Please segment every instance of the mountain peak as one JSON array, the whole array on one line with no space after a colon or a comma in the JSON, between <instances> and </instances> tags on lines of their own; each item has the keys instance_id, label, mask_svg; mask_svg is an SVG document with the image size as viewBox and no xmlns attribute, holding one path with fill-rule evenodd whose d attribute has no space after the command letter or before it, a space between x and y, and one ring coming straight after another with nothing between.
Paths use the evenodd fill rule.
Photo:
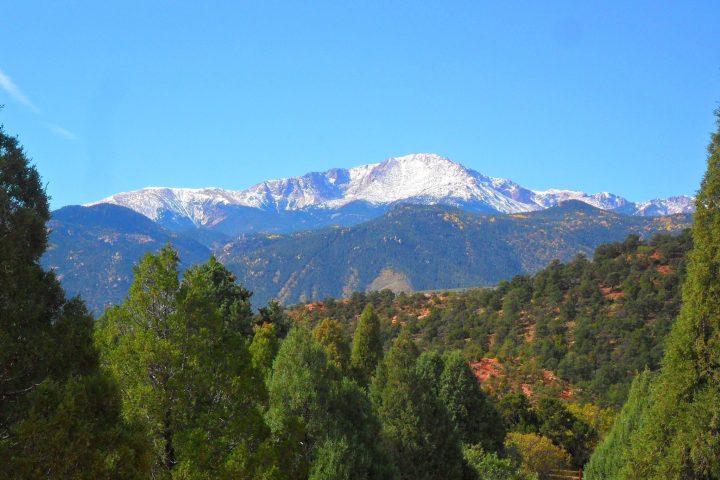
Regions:
<instances>
[{"instance_id":1,"label":"mountain peak","mask_svg":"<svg viewBox=\"0 0 720 480\"><path fill-rule=\"evenodd\" d=\"M445 164L457 165L460 166L458 163L448 158L435 153L414 153L401 156L388 158L382 163L389 162L394 162L403 164L414 163L420 163L428 165Z\"/></svg>"},{"instance_id":2,"label":"mountain peak","mask_svg":"<svg viewBox=\"0 0 720 480\"><path fill-rule=\"evenodd\" d=\"M287 215L292 212L312 216L321 210L324 217L351 205L369 205L375 216L397 202L426 205L450 205L474 212L491 213L514 213L535 211L549 208L569 200L576 200L601 209L636 215L651 216L673 213L687 213L693 210L693 198L682 196L636 203L608 192L589 194L580 191L552 189L541 191L530 190L510 180L485 176L446 157L433 153L415 153L385 159L384 161L350 168L335 168L322 172L313 172L302 176L265 181L244 190L226 190L218 188L206 188L196 189L153 187L117 194L97 202L125 206L154 220L185 228L198 227L212 227L238 214L240 210L251 209L255 219L260 215Z\"/></svg>"}]
</instances>

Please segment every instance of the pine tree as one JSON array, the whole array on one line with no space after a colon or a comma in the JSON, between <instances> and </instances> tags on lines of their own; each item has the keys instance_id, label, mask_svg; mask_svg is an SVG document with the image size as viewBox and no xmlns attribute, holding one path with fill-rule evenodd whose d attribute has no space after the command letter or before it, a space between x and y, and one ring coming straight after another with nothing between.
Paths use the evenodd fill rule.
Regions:
<instances>
[{"instance_id":1,"label":"pine tree","mask_svg":"<svg viewBox=\"0 0 720 480\"><path fill-rule=\"evenodd\" d=\"M265 400L265 391L261 374L253 367L247 344L245 327L249 324L250 312L245 306L248 296L244 290L233 286L234 276L215 260L186 270L182 283L179 278L177 253L167 245L156 255L146 254L135 270L135 277L124 304L107 311L99 321L97 340L101 348L103 364L118 380L124 398L123 409L125 416L145 425L150 435L154 460L153 475L159 478L216 477L230 476L270 478L278 471L270 446L270 432L262 417L261 407Z\"/></svg>"},{"instance_id":2,"label":"pine tree","mask_svg":"<svg viewBox=\"0 0 720 480\"><path fill-rule=\"evenodd\" d=\"M356 378L361 385L367 385L375 371L378 363L382 357L382 343L379 319L375 313L372 304L367 304L359 318L353 338L350 363L353 372Z\"/></svg>"},{"instance_id":3,"label":"pine tree","mask_svg":"<svg viewBox=\"0 0 720 480\"><path fill-rule=\"evenodd\" d=\"M707 169L696 199L696 208L692 230L693 248L689 256L687 274L682 293L683 303L681 311L667 340L666 350L658 380L652 384L650 405L632 442L634 447L630 455L624 478L720 478L720 148L720 111L716 111L718 130L713 134L708 148Z\"/></svg>"},{"instance_id":4,"label":"pine tree","mask_svg":"<svg viewBox=\"0 0 720 480\"><path fill-rule=\"evenodd\" d=\"M143 434L122 420L119 410L119 396L113 381L99 371L96 351L92 343L93 320L80 299L67 300L54 274L40 268L39 260L47 245L46 223L49 219L48 201L37 170L31 166L16 139L8 136L0 129L0 463L5 478L134 478L148 474Z\"/></svg>"},{"instance_id":5,"label":"pine tree","mask_svg":"<svg viewBox=\"0 0 720 480\"><path fill-rule=\"evenodd\" d=\"M651 389L651 381L655 377L647 370L636 376L633 381L627 401L618 416L612 429L605 439L597 446L584 470L585 477L590 480L621 478L630 474L632 460L631 453L633 446L633 434L639 428L639 424L649 405Z\"/></svg>"},{"instance_id":6,"label":"pine tree","mask_svg":"<svg viewBox=\"0 0 720 480\"><path fill-rule=\"evenodd\" d=\"M266 417L279 441L289 446L283 455L287 463L291 478L328 478L371 479L389 478L387 461L376 445L380 427L365 393L354 382L342 377L338 369L328 361L322 346L318 344L304 327L294 327L282 345L273 366L273 371L269 384L270 406Z\"/></svg>"},{"instance_id":7,"label":"pine tree","mask_svg":"<svg viewBox=\"0 0 720 480\"><path fill-rule=\"evenodd\" d=\"M22 415L27 406L26 398L28 393L47 377L56 357L53 352L56 341L53 325L64 316L64 295L54 275L43 271L39 264L39 260L47 245L46 223L50 218L48 202L36 169L30 165L16 139L8 136L0 128L0 266L0 366L0 438L4 438L14 418ZM85 359L78 358L81 364L88 363ZM70 374L76 369L70 364ZM68 323L74 323L74 319L68 319Z\"/></svg>"},{"instance_id":8,"label":"pine tree","mask_svg":"<svg viewBox=\"0 0 720 480\"><path fill-rule=\"evenodd\" d=\"M448 412L436 394L435 389L418 370L418 351L407 330L403 329L379 368L371 386L371 396L381 423L384 446L397 466L402 479L464 478L471 473L462 455L459 438Z\"/></svg>"},{"instance_id":9,"label":"pine tree","mask_svg":"<svg viewBox=\"0 0 720 480\"><path fill-rule=\"evenodd\" d=\"M450 417L459 433L461 441L468 444L479 444L486 452L497 452L502 449L505 433L502 419L491 399L481 390L478 381L462 355L458 350L446 356L442 373L440 378L439 393L440 398L450 413Z\"/></svg>"},{"instance_id":10,"label":"pine tree","mask_svg":"<svg viewBox=\"0 0 720 480\"><path fill-rule=\"evenodd\" d=\"M342 372L347 370L349 362L349 351L348 344L342 324L338 321L330 318L324 318L313 330L313 338L324 348L329 362Z\"/></svg>"},{"instance_id":11,"label":"pine tree","mask_svg":"<svg viewBox=\"0 0 720 480\"><path fill-rule=\"evenodd\" d=\"M234 335L240 333L248 337L253 336L253 317L250 299L253 293L237 283L234 275L218 261L215 256L211 256L207 263L200 268L191 270L195 274L199 276L198 281L205 284L209 298L214 304L223 320L225 332L230 332Z\"/></svg>"}]
</instances>

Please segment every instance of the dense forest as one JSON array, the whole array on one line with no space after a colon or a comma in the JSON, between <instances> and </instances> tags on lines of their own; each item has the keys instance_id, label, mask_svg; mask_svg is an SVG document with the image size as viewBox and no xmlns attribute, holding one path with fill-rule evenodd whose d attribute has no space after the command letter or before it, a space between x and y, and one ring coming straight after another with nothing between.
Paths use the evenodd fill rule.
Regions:
<instances>
[{"instance_id":1,"label":"dense forest","mask_svg":"<svg viewBox=\"0 0 720 480\"><path fill-rule=\"evenodd\" d=\"M720 478L720 375L718 311L720 304L720 131L713 136L692 230L676 237L658 235L646 242L635 236L597 248L592 260L581 256L565 264L553 262L534 276L520 276L491 288L449 293L394 294L384 291L283 309L274 301L254 312L249 291L238 283L233 273L214 258L181 272L179 254L169 244L138 262L127 297L94 321L79 297L67 299L53 271L43 270L38 261L47 247L48 200L38 174L15 139L0 130L0 435L0 463L7 478L306 479L546 479L585 467L585 478Z\"/></svg>"}]
</instances>

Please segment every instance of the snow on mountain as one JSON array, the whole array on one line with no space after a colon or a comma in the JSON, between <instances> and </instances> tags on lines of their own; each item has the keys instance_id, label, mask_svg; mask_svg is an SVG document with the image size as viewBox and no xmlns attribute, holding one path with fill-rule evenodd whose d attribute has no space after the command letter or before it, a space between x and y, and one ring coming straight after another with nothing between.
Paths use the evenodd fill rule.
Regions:
<instances>
[{"instance_id":1,"label":"snow on mountain","mask_svg":"<svg viewBox=\"0 0 720 480\"><path fill-rule=\"evenodd\" d=\"M630 203L625 199L619 196L606 192L597 193L592 195L579 191L551 189L544 191L535 191L532 200L544 208L548 208L556 205L559 203L570 200L578 200L604 210L616 210L626 206Z\"/></svg>"},{"instance_id":2,"label":"snow on mountain","mask_svg":"<svg viewBox=\"0 0 720 480\"><path fill-rule=\"evenodd\" d=\"M655 199L637 204L636 215L645 216L652 216L669 215L683 213L688 213L694 211L694 198L686 196L675 196L665 199Z\"/></svg>"},{"instance_id":3,"label":"snow on mountain","mask_svg":"<svg viewBox=\"0 0 720 480\"><path fill-rule=\"evenodd\" d=\"M109 203L128 207L154 220L169 217L189 222L196 226L211 226L225 218L227 211L224 207L246 207L266 212L301 211L315 209L334 210L355 202L364 202L378 206L401 202L428 204L447 204L480 211L511 213L533 211L551 207L567 200L579 200L602 209L638 215L649 216L691 212L694 206L692 197L681 196L648 201L636 204L616 195L605 192L590 195L579 191L553 189L544 191L529 190L509 180L484 176L449 159L435 154L414 154L390 158L380 163L363 165L349 169L336 168L320 173L311 173L298 177L266 181L244 190L165 188L153 187L117 194L94 203Z\"/></svg>"},{"instance_id":4,"label":"snow on mountain","mask_svg":"<svg viewBox=\"0 0 720 480\"><path fill-rule=\"evenodd\" d=\"M184 188L149 187L135 191L119 193L89 205L93 205L105 203L119 205L133 210L155 221L159 220L162 215L172 214L180 218L185 218L197 226L209 225L213 219L209 214L213 207L220 205L232 205L241 204L246 200L241 192L225 190L217 188L192 189Z\"/></svg>"}]
</instances>

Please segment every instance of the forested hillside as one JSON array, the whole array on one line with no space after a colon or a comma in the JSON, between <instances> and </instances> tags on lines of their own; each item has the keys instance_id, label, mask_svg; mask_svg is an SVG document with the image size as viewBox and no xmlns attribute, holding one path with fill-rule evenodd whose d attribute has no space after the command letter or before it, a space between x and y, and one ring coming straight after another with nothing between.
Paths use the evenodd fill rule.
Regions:
<instances>
[{"instance_id":1,"label":"forested hillside","mask_svg":"<svg viewBox=\"0 0 720 480\"><path fill-rule=\"evenodd\" d=\"M518 276L491 287L448 292L394 293L389 289L284 308L274 301L254 312L250 302L252 294L215 256L196 266L182 266L180 253L168 244L155 254L145 253L133 272L127 295L94 323L80 298L67 301L53 271L42 271L39 260L47 246L47 199L37 175L13 139L0 134L0 179L6 187L0 203L2 252L0 337L3 347L0 398L0 458L11 478L111 478L381 479L546 480L586 467L589 478L717 478L716 431L717 259L718 138L716 134L692 232L657 234L646 240L632 233L622 241L597 246L591 260L581 254L564 263L554 260L531 276ZM411 215L428 216L464 233L484 222L529 244L541 237L535 251L553 252L546 230L582 245L586 235L601 236L619 225L639 233L678 229L683 217L656 219L650 224L572 204L538 213L523 231L525 218L465 217L430 207L410 209ZM122 217L139 236L164 234L130 216ZM110 213L100 211L94 222L75 222L102 236ZM506 248L508 244L486 237L488 247ZM404 223L391 213L386 218L399 229ZM446 245L464 234L456 232L444 238ZM518 261L531 257L517 245ZM125 241L127 237L109 235L108 243ZM192 253L196 243L180 243Z\"/></svg>"},{"instance_id":2,"label":"forested hillside","mask_svg":"<svg viewBox=\"0 0 720 480\"><path fill-rule=\"evenodd\" d=\"M422 349L444 351L460 348L473 364L486 386L499 394L523 390L536 396L548 395L592 402L607 406L620 406L624 402L632 377L646 367L656 370L663 352L663 341L680 307L680 286L684 276L686 255L691 246L690 234L685 232L677 236L657 235L646 242L630 235L625 241L603 245L597 248L592 259L580 256L565 264L556 261L533 276L518 276L493 288L444 293L394 294L388 290L377 293L355 294L344 300L329 299L318 303L298 305L290 310L291 316L314 323L324 318L335 318L350 327L366 302L371 302L384 320L386 335L391 336L405 324Z\"/></svg>"},{"instance_id":3,"label":"forested hillside","mask_svg":"<svg viewBox=\"0 0 720 480\"><path fill-rule=\"evenodd\" d=\"M492 285L520 274L534 273L556 258L567 262L579 253L589 255L602 243L621 240L631 233L646 238L657 232L678 232L690 225L690 216L641 217L624 215L598 209L578 201L569 202L543 211L511 215L478 215L447 206L397 205L381 217L349 228L337 227L278 235L263 233L245 235L232 241L227 237L214 231L197 229L180 232L170 230L134 211L117 205L101 204L88 207L65 207L52 213L48 251L42 257L42 265L56 272L64 288L72 295L81 294L98 317L107 306L119 303L127 292L132 279L132 270L145 252L156 252L169 241L180 252L181 270L205 261L212 253L236 275L241 283L254 292L253 303L259 308L275 297L285 304L351 295L355 291L383 290L407 291Z\"/></svg>"},{"instance_id":4,"label":"forested hillside","mask_svg":"<svg viewBox=\"0 0 720 480\"><path fill-rule=\"evenodd\" d=\"M479 215L444 206L399 205L381 217L349 228L337 228L282 235L254 235L241 238L215 251L218 257L252 291L260 305L274 297L286 304L349 295L353 292L389 288L395 291L411 291L493 285L516 275L534 273L554 260L569 261L580 252L589 256L599 244L621 240L631 233L646 238L658 232L679 232L690 225L690 217L685 215L649 218L628 216L601 210L577 201L569 201L559 206L538 212L510 215Z\"/></svg>"},{"instance_id":5,"label":"forested hillside","mask_svg":"<svg viewBox=\"0 0 720 480\"><path fill-rule=\"evenodd\" d=\"M133 268L145 252L154 252L171 242L181 255L185 267L203 262L210 256L210 249L189 237L165 229L140 214L116 205L104 204L88 208L77 206L66 207L53 212L47 226L50 232L50 244L42 259L43 266L56 272L64 288L72 295L81 295L94 312L99 315L108 306L120 303L125 295L133 277Z\"/></svg>"},{"instance_id":6,"label":"forested hillside","mask_svg":"<svg viewBox=\"0 0 720 480\"><path fill-rule=\"evenodd\" d=\"M38 176L12 138L0 136L0 179L6 187L0 198L3 296L0 330L3 349L0 400L0 458L9 478L136 478L377 479L494 478L516 480L547 477L554 469L576 467L584 462L604 428L596 420L602 412L589 404L575 410L549 398L530 405L523 396L508 396L499 404L494 395L483 390L461 350L446 348L442 354L429 349L410 324L405 329L367 302L350 325L326 317L312 326L302 315L293 321L275 302L253 314L250 304L251 292L238 284L233 274L214 258L181 272L179 253L168 245L155 254L145 254L133 271L133 281L122 304L107 309L96 323L88 314L81 299L66 300L54 272L43 272L38 261L47 246L47 200ZM88 228L103 226L102 216Z\"/></svg>"}]
</instances>

